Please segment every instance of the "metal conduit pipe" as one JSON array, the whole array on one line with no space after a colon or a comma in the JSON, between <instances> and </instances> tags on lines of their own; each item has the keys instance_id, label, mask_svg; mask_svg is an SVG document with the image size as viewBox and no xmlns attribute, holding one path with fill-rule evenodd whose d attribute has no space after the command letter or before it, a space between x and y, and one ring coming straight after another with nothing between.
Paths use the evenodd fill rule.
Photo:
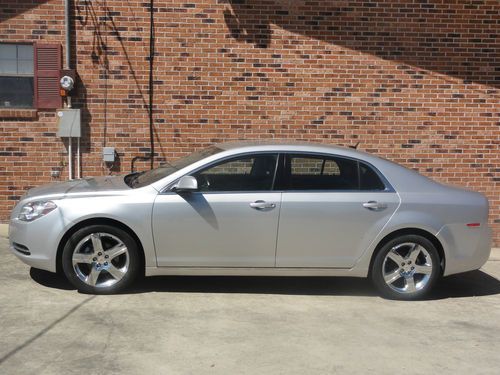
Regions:
<instances>
[{"instance_id":1,"label":"metal conduit pipe","mask_svg":"<svg viewBox=\"0 0 500 375\"><path fill-rule=\"evenodd\" d=\"M71 0L64 0L65 12L64 11L65 27L65 55L64 68L68 70L71 69L71 33L70 20ZM73 179L73 172L72 147L73 141L72 137L69 137L68 142L69 142L68 147L69 158L68 163L69 163L68 174L69 180ZM77 169L77 178L81 178L81 160L80 143L80 139L78 136L77 141L77 153L76 157ZM71 108L72 106L71 96L69 94L66 98L66 102L67 108Z\"/></svg>"}]
</instances>

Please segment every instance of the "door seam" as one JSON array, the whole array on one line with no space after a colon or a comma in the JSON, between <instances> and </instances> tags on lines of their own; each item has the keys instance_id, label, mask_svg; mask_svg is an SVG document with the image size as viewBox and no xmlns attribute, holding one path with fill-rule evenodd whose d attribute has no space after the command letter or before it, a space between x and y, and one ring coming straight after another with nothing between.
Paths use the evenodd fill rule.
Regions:
<instances>
[{"instance_id":1,"label":"door seam","mask_svg":"<svg viewBox=\"0 0 500 375\"><path fill-rule=\"evenodd\" d=\"M364 249L362 253L355 262L352 268L355 268L361 261L364 257L368 250L371 249L375 242L379 243L381 239L379 238L381 234L389 224L400 208L402 204L402 200L400 195L399 192L395 191L396 194L399 200L399 202L395 210L389 218L385 224L375 236L368 246ZM373 255L373 251L372 253L371 257Z\"/></svg>"},{"instance_id":2,"label":"door seam","mask_svg":"<svg viewBox=\"0 0 500 375\"><path fill-rule=\"evenodd\" d=\"M150 221L151 236L152 236L153 249L155 254L155 261L156 267L159 267L157 250L156 247L155 235L154 224L154 213L156 202L158 198L161 193L158 193L154 198L151 210ZM145 262L146 264L146 259Z\"/></svg>"},{"instance_id":3,"label":"door seam","mask_svg":"<svg viewBox=\"0 0 500 375\"><path fill-rule=\"evenodd\" d=\"M283 195L283 192L281 192L280 195L280 202L278 215L278 219L276 235L275 246L275 251L274 268L278 267L277 266L277 249L279 237L280 218L281 214L282 205L283 203L282 199Z\"/></svg>"}]
</instances>

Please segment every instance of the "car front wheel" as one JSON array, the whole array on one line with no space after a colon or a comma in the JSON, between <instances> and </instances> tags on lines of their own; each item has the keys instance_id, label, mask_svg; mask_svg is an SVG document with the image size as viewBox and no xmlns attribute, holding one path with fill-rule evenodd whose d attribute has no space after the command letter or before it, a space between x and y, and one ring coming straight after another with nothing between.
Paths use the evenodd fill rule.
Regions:
<instances>
[{"instance_id":1,"label":"car front wheel","mask_svg":"<svg viewBox=\"0 0 500 375\"><path fill-rule=\"evenodd\" d=\"M91 225L75 232L66 243L62 253L62 267L67 278L80 292L96 294L107 294L120 292L131 284L139 273L140 261L137 243L127 232L119 228L106 225Z\"/></svg>"},{"instance_id":2,"label":"car front wheel","mask_svg":"<svg viewBox=\"0 0 500 375\"><path fill-rule=\"evenodd\" d=\"M374 284L383 296L391 299L410 300L420 299L427 295L434 285L439 277L440 273L440 262L438 253L433 243L424 237L416 235L406 235L395 238L384 245L376 255L373 262L371 272L371 277Z\"/></svg>"}]
</instances>

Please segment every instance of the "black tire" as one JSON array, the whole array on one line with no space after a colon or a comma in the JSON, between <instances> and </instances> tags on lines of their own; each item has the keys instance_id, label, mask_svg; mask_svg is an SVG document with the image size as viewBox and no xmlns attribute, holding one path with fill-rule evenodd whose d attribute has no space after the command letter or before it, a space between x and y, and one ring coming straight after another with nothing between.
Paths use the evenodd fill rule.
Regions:
<instances>
[{"instance_id":1,"label":"black tire","mask_svg":"<svg viewBox=\"0 0 500 375\"><path fill-rule=\"evenodd\" d=\"M405 300L416 300L424 298L430 292L440 276L441 272L440 258L437 250L433 243L426 238L418 235L402 235L386 243L376 254L371 266L370 275L373 283L383 297L390 299ZM412 249L421 249L407 244L416 244L422 247L426 253L420 251L417 260L412 264L407 263L412 261L409 255ZM402 259L401 264L396 265L396 261L392 258L401 259L396 256L402 254ZM426 272L413 274L412 267ZM385 282L384 275L389 279L394 281ZM430 263L432 268L427 268ZM406 257L403 255L408 251ZM413 279L412 283L409 279ZM388 253L392 250L391 254Z\"/></svg>"},{"instance_id":2,"label":"black tire","mask_svg":"<svg viewBox=\"0 0 500 375\"><path fill-rule=\"evenodd\" d=\"M90 225L90 226L82 228L77 231L69 238L64 247L62 254L62 265L63 271L68 280L81 292L91 294L111 294L118 293L130 286L140 273L141 263L138 245L132 236L127 232L119 228L107 225ZM118 248L117 239L125 246L126 252L117 256L113 259L109 259L110 255L107 256L108 259L104 259L107 253L111 254L113 248ZM87 261L81 263L73 266L73 258L76 250L85 257L90 257L91 263L87 265ZM92 270L98 275L94 287L81 279L88 271L87 278L90 278L90 274ZM103 251L98 253L103 255L93 254L94 250L93 238L99 238ZM110 268L115 265L120 272L121 278L113 277ZM104 269L104 263L108 267ZM83 245L79 243L83 241Z\"/></svg>"}]
</instances>

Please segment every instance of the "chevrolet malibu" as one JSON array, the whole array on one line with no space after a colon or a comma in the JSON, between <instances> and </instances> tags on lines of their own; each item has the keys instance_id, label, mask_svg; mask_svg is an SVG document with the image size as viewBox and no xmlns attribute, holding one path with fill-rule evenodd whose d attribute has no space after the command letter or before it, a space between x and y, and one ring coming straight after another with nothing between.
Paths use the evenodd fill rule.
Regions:
<instances>
[{"instance_id":1,"label":"chevrolet malibu","mask_svg":"<svg viewBox=\"0 0 500 375\"><path fill-rule=\"evenodd\" d=\"M13 253L31 267L62 273L81 292L101 294L120 292L142 275L342 276L369 277L383 296L398 299L417 299L426 295L441 277L480 268L489 258L491 234L487 224L488 202L482 194L443 185L387 160L352 149L318 144L238 142L215 145L150 171L120 176L91 178L47 185L29 190L13 210L10 223L10 245Z\"/></svg>"}]
</instances>

